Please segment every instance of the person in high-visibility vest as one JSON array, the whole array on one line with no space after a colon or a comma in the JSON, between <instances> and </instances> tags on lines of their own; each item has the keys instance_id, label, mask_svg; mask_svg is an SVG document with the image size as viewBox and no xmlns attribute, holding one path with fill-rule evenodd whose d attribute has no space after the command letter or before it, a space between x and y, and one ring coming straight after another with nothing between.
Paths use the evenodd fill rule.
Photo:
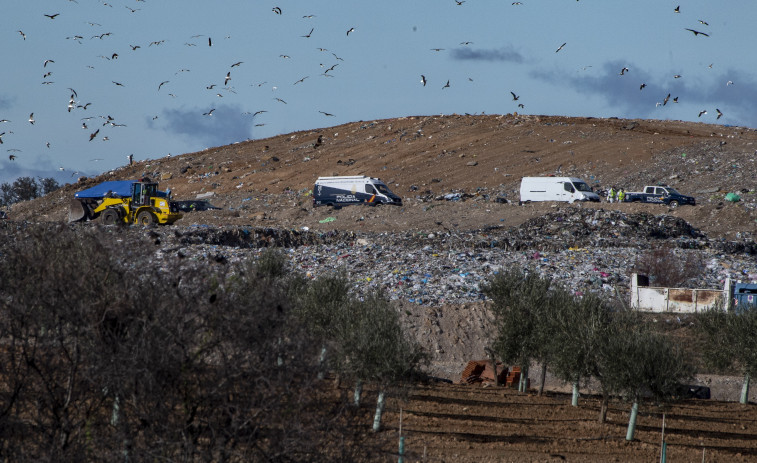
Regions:
<instances>
[{"instance_id":1,"label":"person in high-visibility vest","mask_svg":"<svg viewBox=\"0 0 757 463\"><path fill-rule=\"evenodd\" d=\"M617 193L614 186L612 186L609 191L607 197L608 202L612 203L615 202Z\"/></svg>"},{"instance_id":2,"label":"person in high-visibility vest","mask_svg":"<svg viewBox=\"0 0 757 463\"><path fill-rule=\"evenodd\" d=\"M618 193L617 195L618 197L618 202L624 202L625 198L625 193L624 189L621 188Z\"/></svg>"}]
</instances>

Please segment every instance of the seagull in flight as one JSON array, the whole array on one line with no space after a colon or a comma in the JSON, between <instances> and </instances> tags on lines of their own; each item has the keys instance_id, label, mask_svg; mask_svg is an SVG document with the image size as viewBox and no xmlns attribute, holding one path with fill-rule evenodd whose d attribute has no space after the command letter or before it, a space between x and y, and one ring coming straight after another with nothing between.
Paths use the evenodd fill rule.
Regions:
<instances>
[{"instance_id":1,"label":"seagull in flight","mask_svg":"<svg viewBox=\"0 0 757 463\"><path fill-rule=\"evenodd\" d=\"M212 108L212 109L205 113L202 114L205 116L212 116L212 115L215 110L215 108Z\"/></svg>"},{"instance_id":2,"label":"seagull in flight","mask_svg":"<svg viewBox=\"0 0 757 463\"><path fill-rule=\"evenodd\" d=\"M160 83L158 87L158 92L164 84L169 83L169 81L164 81Z\"/></svg>"},{"instance_id":3,"label":"seagull in flight","mask_svg":"<svg viewBox=\"0 0 757 463\"><path fill-rule=\"evenodd\" d=\"M97 134L98 134L100 129L98 128L96 131L90 134L89 139L90 143L95 137L96 139Z\"/></svg>"},{"instance_id":4,"label":"seagull in flight","mask_svg":"<svg viewBox=\"0 0 757 463\"><path fill-rule=\"evenodd\" d=\"M57 14L45 14L43 15L51 19L55 19L58 15L59 17L59 13L55 13Z\"/></svg>"},{"instance_id":5,"label":"seagull in flight","mask_svg":"<svg viewBox=\"0 0 757 463\"><path fill-rule=\"evenodd\" d=\"M450 81L448 80L444 86L443 85L442 89L450 87Z\"/></svg>"},{"instance_id":6,"label":"seagull in flight","mask_svg":"<svg viewBox=\"0 0 757 463\"><path fill-rule=\"evenodd\" d=\"M510 92L513 98L513 101L517 101L520 97L521 96L518 96L513 92L512 91Z\"/></svg>"},{"instance_id":7,"label":"seagull in flight","mask_svg":"<svg viewBox=\"0 0 757 463\"><path fill-rule=\"evenodd\" d=\"M326 116L334 116L334 114L328 113L323 111L319 111L319 113L324 114Z\"/></svg>"},{"instance_id":8,"label":"seagull in flight","mask_svg":"<svg viewBox=\"0 0 757 463\"><path fill-rule=\"evenodd\" d=\"M427 81L425 75L421 75L421 81L420 81L423 85L425 87L427 83Z\"/></svg>"},{"instance_id":9,"label":"seagull in flight","mask_svg":"<svg viewBox=\"0 0 757 463\"><path fill-rule=\"evenodd\" d=\"M567 43L563 43L563 44L559 46L557 50L554 52L556 53L562 50L563 48Z\"/></svg>"},{"instance_id":10,"label":"seagull in flight","mask_svg":"<svg viewBox=\"0 0 757 463\"><path fill-rule=\"evenodd\" d=\"M314 30L314 28L311 28L311 31L307 34L300 37L309 38L310 38L312 33Z\"/></svg>"},{"instance_id":11,"label":"seagull in flight","mask_svg":"<svg viewBox=\"0 0 757 463\"><path fill-rule=\"evenodd\" d=\"M716 107L717 117L716 119L720 119L723 115L723 113L717 108Z\"/></svg>"},{"instance_id":12,"label":"seagull in flight","mask_svg":"<svg viewBox=\"0 0 757 463\"><path fill-rule=\"evenodd\" d=\"M23 40L26 40L26 35L23 31L19 30L17 32L22 36Z\"/></svg>"},{"instance_id":13,"label":"seagull in flight","mask_svg":"<svg viewBox=\"0 0 757 463\"><path fill-rule=\"evenodd\" d=\"M46 59L43 63L43 67L47 67L45 66L49 63L55 63L55 61L51 59Z\"/></svg>"},{"instance_id":14,"label":"seagull in flight","mask_svg":"<svg viewBox=\"0 0 757 463\"><path fill-rule=\"evenodd\" d=\"M29 117L28 122L33 125L35 122L35 120L33 116L33 112L32 112Z\"/></svg>"},{"instance_id":15,"label":"seagull in flight","mask_svg":"<svg viewBox=\"0 0 757 463\"><path fill-rule=\"evenodd\" d=\"M230 67L237 67L244 63L242 61L238 61L240 62L237 62L231 65Z\"/></svg>"},{"instance_id":16,"label":"seagull in flight","mask_svg":"<svg viewBox=\"0 0 757 463\"><path fill-rule=\"evenodd\" d=\"M700 117L704 114L707 114L707 111L705 110L701 110L698 115L698 117Z\"/></svg>"},{"instance_id":17,"label":"seagull in flight","mask_svg":"<svg viewBox=\"0 0 757 463\"><path fill-rule=\"evenodd\" d=\"M226 85L227 84L230 79L231 81L230 72L231 71L228 71L224 81L224 85Z\"/></svg>"},{"instance_id":18,"label":"seagull in flight","mask_svg":"<svg viewBox=\"0 0 757 463\"><path fill-rule=\"evenodd\" d=\"M355 29L356 28L352 27L346 32L347 36L349 36L349 34L355 30Z\"/></svg>"},{"instance_id":19,"label":"seagull in flight","mask_svg":"<svg viewBox=\"0 0 757 463\"><path fill-rule=\"evenodd\" d=\"M709 37L709 34L692 29L688 28L684 29L691 32L696 36L698 35L702 35L706 37Z\"/></svg>"},{"instance_id":20,"label":"seagull in flight","mask_svg":"<svg viewBox=\"0 0 757 463\"><path fill-rule=\"evenodd\" d=\"M640 86L640 90L644 90L642 89L644 88L648 85L646 83L642 83Z\"/></svg>"},{"instance_id":21,"label":"seagull in flight","mask_svg":"<svg viewBox=\"0 0 757 463\"><path fill-rule=\"evenodd\" d=\"M272 11L277 14L280 15L282 14L282 9L280 7L276 6L277 7L272 8Z\"/></svg>"},{"instance_id":22,"label":"seagull in flight","mask_svg":"<svg viewBox=\"0 0 757 463\"><path fill-rule=\"evenodd\" d=\"M623 67L620 72L619 75L625 75L625 73L630 71L630 69L626 67Z\"/></svg>"}]
</instances>

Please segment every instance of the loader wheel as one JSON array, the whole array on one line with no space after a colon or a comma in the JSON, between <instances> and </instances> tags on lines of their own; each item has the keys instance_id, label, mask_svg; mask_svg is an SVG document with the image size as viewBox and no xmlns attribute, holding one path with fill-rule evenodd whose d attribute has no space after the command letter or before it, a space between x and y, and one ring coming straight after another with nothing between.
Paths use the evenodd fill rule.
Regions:
<instances>
[{"instance_id":1,"label":"loader wheel","mask_svg":"<svg viewBox=\"0 0 757 463\"><path fill-rule=\"evenodd\" d=\"M679 204L678 201L674 200L672 200L671 202L670 200L669 206L672 210L673 209L677 208Z\"/></svg>"},{"instance_id":2,"label":"loader wheel","mask_svg":"<svg viewBox=\"0 0 757 463\"><path fill-rule=\"evenodd\" d=\"M107 209L102 213L101 218L103 224L108 225L112 225L116 224L119 220L119 215L117 211L112 209Z\"/></svg>"},{"instance_id":3,"label":"loader wheel","mask_svg":"<svg viewBox=\"0 0 757 463\"><path fill-rule=\"evenodd\" d=\"M141 225L151 225L156 222L155 221L155 217L151 212L147 211L143 211L138 214L137 219L137 223Z\"/></svg>"}]
</instances>

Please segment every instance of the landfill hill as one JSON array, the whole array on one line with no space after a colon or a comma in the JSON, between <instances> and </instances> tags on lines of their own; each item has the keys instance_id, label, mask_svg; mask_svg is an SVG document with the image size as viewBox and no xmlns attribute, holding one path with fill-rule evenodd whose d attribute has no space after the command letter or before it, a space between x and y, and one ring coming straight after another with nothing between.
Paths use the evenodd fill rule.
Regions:
<instances>
[{"instance_id":1,"label":"landfill hill","mask_svg":"<svg viewBox=\"0 0 757 463\"><path fill-rule=\"evenodd\" d=\"M670 210L663 205L593 203L583 207L674 215L712 238L751 238L755 230L755 153L757 149L757 131L747 128L677 121L609 119L508 114L504 115L451 115L417 116L357 122L246 141L187 154L145 160L71 184L45 197L12 206L10 217L20 221L67 221L68 203L75 192L106 180L132 179L146 176L160 181L162 188L170 188L175 199L207 198L222 210L189 213L174 226L197 224L267 227L318 231L397 232L471 231L491 227L513 227L562 207L555 202L518 206L518 187L521 176L559 175L581 177L598 191L614 186L635 192L649 184L667 184L697 198L697 206ZM381 178L404 199L403 207L378 207L312 208L310 194L316 177L333 175L367 175ZM741 202L725 201L728 192L739 193Z\"/></svg>"}]
</instances>

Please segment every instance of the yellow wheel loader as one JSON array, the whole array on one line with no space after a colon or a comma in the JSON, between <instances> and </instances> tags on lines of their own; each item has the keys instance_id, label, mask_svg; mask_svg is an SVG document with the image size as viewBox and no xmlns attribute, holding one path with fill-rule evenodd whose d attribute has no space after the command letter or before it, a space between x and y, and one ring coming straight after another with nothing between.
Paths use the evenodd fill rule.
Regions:
<instances>
[{"instance_id":1,"label":"yellow wheel loader","mask_svg":"<svg viewBox=\"0 0 757 463\"><path fill-rule=\"evenodd\" d=\"M148 225L155 224L172 224L183 216L176 202L172 201L169 193L159 191L157 183L141 180L127 180L103 182L96 186L76 193L70 205L69 216L69 222L98 220L107 225L120 223Z\"/></svg>"}]
</instances>

